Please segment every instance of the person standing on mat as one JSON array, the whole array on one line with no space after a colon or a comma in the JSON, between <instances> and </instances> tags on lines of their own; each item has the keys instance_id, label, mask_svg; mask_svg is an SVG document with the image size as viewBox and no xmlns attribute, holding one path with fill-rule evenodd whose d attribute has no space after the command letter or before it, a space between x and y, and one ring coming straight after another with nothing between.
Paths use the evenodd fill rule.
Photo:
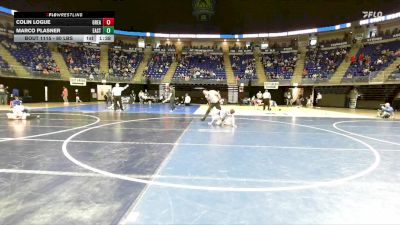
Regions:
<instances>
[{"instance_id":1,"label":"person standing on mat","mask_svg":"<svg viewBox=\"0 0 400 225\"><path fill-rule=\"evenodd\" d=\"M63 85L63 90L61 95L63 99L65 105L69 104L68 103L68 89L64 86Z\"/></svg>"},{"instance_id":2,"label":"person standing on mat","mask_svg":"<svg viewBox=\"0 0 400 225\"><path fill-rule=\"evenodd\" d=\"M267 88L263 94L262 93L263 103L263 110L265 111L266 106L268 106L268 111L272 110L271 109L270 106L271 95L268 91Z\"/></svg>"},{"instance_id":3,"label":"person standing on mat","mask_svg":"<svg viewBox=\"0 0 400 225\"><path fill-rule=\"evenodd\" d=\"M175 89L172 85L170 88L169 98L170 104L170 110L171 112L175 110Z\"/></svg>"},{"instance_id":4,"label":"person standing on mat","mask_svg":"<svg viewBox=\"0 0 400 225\"><path fill-rule=\"evenodd\" d=\"M169 101L170 105L170 110L171 112L175 110L175 88L172 86L171 85L168 89L168 94L162 102L163 103L165 103Z\"/></svg>"},{"instance_id":5,"label":"person standing on mat","mask_svg":"<svg viewBox=\"0 0 400 225\"><path fill-rule=\"evenodd\" d=\"M105 97L106 99L106 103L107 107L112 105L113 102L112 97L112 93L110 89L108 90L107 91Z\"/></svg>"},{"instance_id":6,"label":"person standing on mat","mask_svg":"<svg viewBox=\"0 0 400 225\"><path fill-rule=\"evenodd\" d=\"M118 82L115 86L112 90L112 92L114 103L114 111L118 110L117 109L117 103L119 104L120 110L123 110L123 107L121 97L122 91L129 87L128 83L125 87L120 87Z\"/></svg>"},{"instance_id":7,"label":"person standing on mat","mask_svg":"<svg viewBox=\"0 0 400 225\"><path fill-rule=\"evenodd\" d=\"M220 102L221 98L220 93L214 90L208 90L210 91L204 90L203 89L203 93L208 102L208 108L204 117L200 120L205 121L210 112L214 107L218 109L219 110L221 110Z\"/></svg>"}]
</instances>

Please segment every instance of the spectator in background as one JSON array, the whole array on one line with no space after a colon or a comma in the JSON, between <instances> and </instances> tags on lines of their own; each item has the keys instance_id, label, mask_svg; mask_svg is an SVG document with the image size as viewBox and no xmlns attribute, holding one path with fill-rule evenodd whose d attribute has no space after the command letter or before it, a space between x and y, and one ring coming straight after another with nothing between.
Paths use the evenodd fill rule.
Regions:
<instances>
[{"instance_id":1,"label":"spectator in background","mask_svg":"<svg viewBox=\"0 0 400 225\"><path fill-rule=\"evenodd\" d=\"M290 105L291 105L291 97L292 99L290 90L286 91L284 94L285 102L287 106Z\"/></svg>"},{"instance_id":2,"label":"spectator in background","mask_svg":"<svg viewBox=\"0 0 400 225\"><path fill-rule=\"evenodd\" d=\"M356 57L354 54L351 58L351 64L353 65L356 61Z\"/></svg>"},{"instance_id":3,"label":"spectator in background","mask_svg":"<svg viewBox=\"0 0 400 225\"><path fill-rule=\"evenodd\" d=\"M19 93L19 89L15 88L13 88L12 91L12 96L15 97L19 97L20 96Z\"/></svg>"},{"instance_id":4,"label":"spectator in background","mask_svg":"<svg viewBox=\"0 0 400 225\"><path fill-rule=\"evenodd\" d=\"M364 54L361 53L359 56L359 64L362 65L363 65L364 58Z\"/></svg>"},{"instance_id":5,"label":"spectator in background","mask_svg":"<svg viewBox=\"0 0 400 225\"><path fill-rule=\"evenodd\" d=\"M8 101L8 95L7 97L6 89L3 84L0 84L0 104L6 105Z\"/></svg>"},{"instance_id":6,"label":"spectator in background","mask_svg":"<svg viewBox=\"0 0 400 225\"><path fill-rule=\"evenodd\" d=\"M191 100L191 98L187 92L185 95L185 97L184 102L185 106L190 106Z\"/></svg>"},{"instance_id":7,"label":"spectator in background","mask_svg":"<svg viewBox=\"0 0 400 225\"><path fill-rule=\"evenodd\" d=\"M62 94L61 95L63 99L64 103L64 104L68 104L68 90L64 85L63 87Z\"/></svg>"},{"instance_id":8,"label":"spectator in background","mask_svg":"<svg viewBox=\"0 0 400 225\"><path fill-rule=\"evenodd\" d=\"M144 102L144 97L145 99L144 93L141 89L139 93L138 92L139 101L142 105Z\"/></svg>"},{"instance_id":9,"label":"spectator in background","mask_svg":"<svg viewBox=\"0 0 400 225\"><path fill-rule=\"evenodd\" d=\"M263 100L263 94L260 90L256 95L257 99L261 100L262 98Z\"/></svg>"},{"instance_id":10,"label":"spectator in background","mask_svg":"<svg viewBox=\"0 0 400 225\"><path fill-rule=\"evenodd\" d=\"M316 101L315 102L316 106L318 106L320 101L322 100L322 95L319 91L316 96Z\"/></svg>"}]
</instances>

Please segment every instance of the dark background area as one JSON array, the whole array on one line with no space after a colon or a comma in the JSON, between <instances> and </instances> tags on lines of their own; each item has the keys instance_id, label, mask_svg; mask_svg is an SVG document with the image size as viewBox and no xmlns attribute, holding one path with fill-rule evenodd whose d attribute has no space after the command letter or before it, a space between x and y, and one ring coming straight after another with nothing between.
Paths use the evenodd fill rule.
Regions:
<instances>
[{"instance_id":1,"label":"dark background area","mask_svg":"<svg viewBox=\"0 0 400 225\"><path fill-rule=\"evenodd\" d=\"M215 14L209 23L199 23L192 14L192 0L186 0L85 0L5 0L0 2L0 5L21 11L115 11L116 19L116 29L136 31L176 33L241 33L264 32L274 32L295 30L335 25L362 19L362 11L382 11L384 15L400 11L400 0L394 0L277 0L216 0L215 9Z\"/></svg>"},{"instance_id":2,"label":"dark background area","mask_svg":"<svg viewBox=\"0 0 400 225\"><path fill-rule=\"evenodd\" d=\"M9 92L15 88L19 89L20 96L24 95L22 90L27 89L32 97L31 102L45 102L44 87L48 85L48 102L62 102L61 94L63 86L67 87L69 94L69 102L75 102L75 89L78 89L80 98L83 102L98 101L95 99L91 98L90 89L94 88L97 94L97 85L102 83L87 82L87 86L83 87L75 86L70 86L69 81L32 80L1 77L1 83L9 87ZM176 89L176 97L181 97L188 93L190 94L193 103L206 103L202 91L199 87L204 88L209 90L214 89L220 91L221 95L224 99L228 99L227 85L204 85L200 86L196 85L174 85ZM126 96L130 94L133 89L137 97L139 91L147 89L150 95L154 95L155 91L159 92L159 84L130 84L128 89L123 92L123 95ZM239 93L239 99L253 96L259 91L264 91L264 88L260 86L246 86L243 93ZM275 100L279 104L284 104L283 94L287 89L287 87L280 87L279 89L270 91ZM138 96L135 100L138 101Z\"/></svg>"},{"instance_id":3,"label":"dark background area","mask_svg":"<svg viewBox=\"0 0 400 225\"><path fill-rule=\"evenodd\" d=\"M78 89L80 99L84 102L96 101L98 100L91 97L90 89L94 88L97 94L97 85L102 83L87 82L87 86L82 87L78 86L70 86L69 81L51 81L47 80L25 79L12 78L0 77L0 83L8 87L9 92L15 88L19 89L20 96L23 96L23 90L26 89L29 91L29 95L33 98L29 102L45 102L45 86L48 86L48 102L62 102L61 92L64 85L69 91L69 96L68 98L70 102L75 102L75 89ZM185 95L185 93L189 93L192 98L192 102L199 103L206 103L202 90L195 89L196 85L174 85L176 88L176 97L180 97ZM150 95L154 95L156 91L159 92L159 84L130 84L128 88L123 91L123 96L128 96L133 89L137 97L140 90L144 90L147 89ZM227 85L207 85L203 88L221 90L221 95L227 99ZM119 85L123 86L126 84L122 83ZM138 98L136 98L137 102Z\"/></svg>"},{"instance_id":4,"label":"dark background area","mask_svg":"<svg viewBox=\"0 0 400 225\"><path fill-rule=\"evenodd\" d=\"M102 83L88 82L86 87L70 86L68 81L56 81L23 79L0 77L0 83L9 87L9 93L14 88L18 88L21 96L23 95L23 90L27 89L32 97L31 102L44 102L44 87L48 85L48 102L62 102L61 94L63 85L67 87L69 91L69 102L75 102L75 89L79 90L80 99L84 102L97 101L97 99L92 99L90 89L93 88L97 91L97 85ZM395 108L400 108L400 87L396 85L387 84L389 85L369 85L357 86L360 94L356 108L376 109L382 104L386 102L393 103ZM348 99L347 95L354 86L317 86L315 91L321 92L323 96L319 106L332 107L348 107ZM191 97L193 103L197 103L206 104L201 88L219 90L223 99L228 99L227 85L174 85L176 88L176 97L182 97L188 92ZM154 93L159 91L159 84L130 84L129 88L124 91L122 95L127 96L134 90L136 97L140 90L147 89L150 95L154 95ZM241 103L241 99L254 96L259 91L264 92L264 88L260 86L245 86L242 93L239 92L239 103ZM284 105L284 93L289 87L282 86L278 89L269 91L278 105ZM299 86L304 89L304 97L312 94L313 86Z\"/></svg>"}]
</instances>

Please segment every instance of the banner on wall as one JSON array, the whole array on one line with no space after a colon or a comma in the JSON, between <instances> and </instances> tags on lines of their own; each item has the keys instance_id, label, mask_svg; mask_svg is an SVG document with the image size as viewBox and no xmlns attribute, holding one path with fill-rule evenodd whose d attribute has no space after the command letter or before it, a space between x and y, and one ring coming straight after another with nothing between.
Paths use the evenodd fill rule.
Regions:
<instances>
[{"instance_id":1,"label":"banner on wall","mask_svg":"<svg viewBox=\"0 0 400 225\"><path fill-rule=\"evenodd\" d=\"M73 86L86 86L86 80L87 82L86 78L70 78L70 85Z\"/></svg>"},{"instance_id":2,"label":"banner on wall","mask_svg":"<svg viewBox=\"0 0 400 225\"><path fill-rule=\"evenodd\" d=\"M279 82L264 82L264 89L278 89L279 85Z\"/></svg>"}]
</instances>

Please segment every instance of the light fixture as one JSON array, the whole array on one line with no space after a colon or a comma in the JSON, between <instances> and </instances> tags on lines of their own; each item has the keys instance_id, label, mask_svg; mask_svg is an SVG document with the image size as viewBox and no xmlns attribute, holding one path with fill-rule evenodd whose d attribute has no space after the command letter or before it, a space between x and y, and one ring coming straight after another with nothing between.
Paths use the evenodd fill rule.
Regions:
<instances>
[{"instance_id":1,"label":"light fixture","mask_svg":"<svg viewBox=\"0 0 400 225\"><path fill-rule=\"evenodd\" d=\"M224 42L226 42L226 39L224 39Z\"/></svg>"},{"instance_id":2,"label":"light fixture","mask_svg":"<svg viewBox=\"0 0 400 225\"><path fill-rule=\"evenodd\" d=\"M239 42L239 39L236 39L237 42Z\"/></svg>"},{"instance_id":3,"label":"light fixture","mask_svg":"<svg viewBox=\"0 0 400 225\"><path fill-rule=\"evenodd\" d=\"M180 41L180 38L178 38L178 41Z\"/></svg>"}]
</instances>

